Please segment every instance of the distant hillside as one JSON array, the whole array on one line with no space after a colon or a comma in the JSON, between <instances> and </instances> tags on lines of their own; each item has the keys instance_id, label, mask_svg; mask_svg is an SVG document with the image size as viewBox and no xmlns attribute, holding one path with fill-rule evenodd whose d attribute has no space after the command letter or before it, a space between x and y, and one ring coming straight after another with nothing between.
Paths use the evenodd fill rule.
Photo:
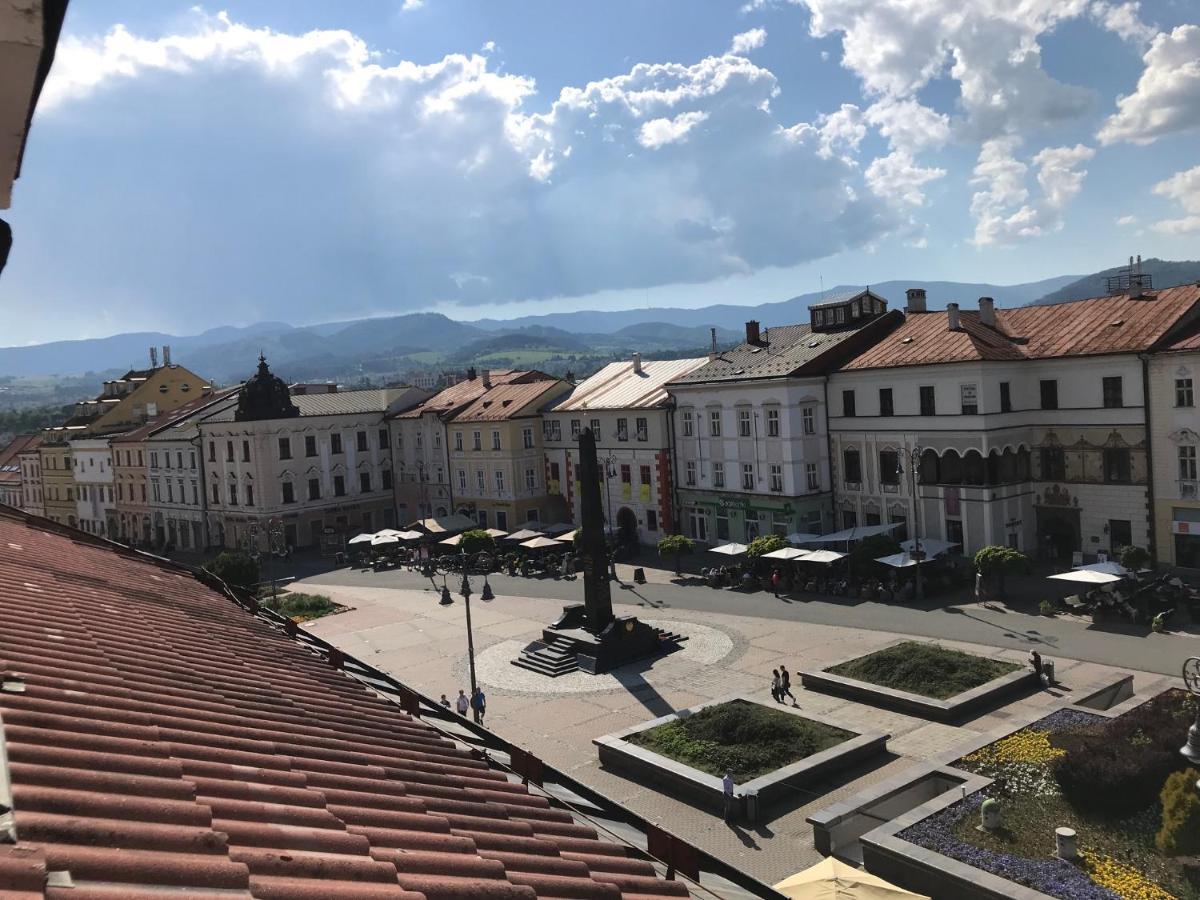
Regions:
<instances>
[{"instance_id":1,"label":"distant hillside","mask_svg":"<svg viewBox=\"0 0 1200 900\"><path fill-rule=\"evenodd\" d=\"M1037 299L1030 305L1050 305L1102 296L1107 293L1106 279L1120 273L1123 267L1116 267L1083 277ZM1150 274L1154 288L1166 288L1200 281L1200 261L1170 261L1153 258L1142 261L1142 272Z\"/></svg>"}]
</instances>

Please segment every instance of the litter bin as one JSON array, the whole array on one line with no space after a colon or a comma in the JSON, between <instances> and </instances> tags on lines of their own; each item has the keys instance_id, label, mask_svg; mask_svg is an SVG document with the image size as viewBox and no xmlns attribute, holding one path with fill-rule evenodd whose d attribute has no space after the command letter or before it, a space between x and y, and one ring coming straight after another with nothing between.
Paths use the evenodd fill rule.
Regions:
<instances>
[{"instance_id":1,"label":"litter bin","mask_svg":"<svg viewBox=\"0 0 1200 900\"><path fill-rule=\"evenodd\" d=\"M646 584L644 569L640 567L639 568L635 568L633 573L634 581L638 584Z\"/></svg>"},{"instance_id":2,"label":"litter bin","mask_svg":"<svg viewBox=\"0 0 1200 900\"><path fill-rule=\"evenodd\" d=\"M1042 672L1043 678L1047 686L1055 684L1055 671L1054 662L1051 660L1042 660Z\"/></svg>"},{"instance_id":3,"label":"litter bin","mask_svg":"<svg viewBox=\"0 0 1200 900\"><path fill-rule=\"evenodd\" d=\"M753 824L759 819L759 799L757 791L747 791L742 794L743 800L743 809L746 822Z\"/></svg>"}]
</instances>

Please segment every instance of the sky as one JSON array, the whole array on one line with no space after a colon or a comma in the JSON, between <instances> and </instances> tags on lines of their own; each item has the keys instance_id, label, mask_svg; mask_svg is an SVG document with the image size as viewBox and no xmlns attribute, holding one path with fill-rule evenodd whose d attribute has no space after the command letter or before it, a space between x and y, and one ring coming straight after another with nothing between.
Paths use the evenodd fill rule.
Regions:
<instances>
[{"instance_id":1,"label":"sky","mask_svg":"<svg viewBox=\"0 0 1200 900\"><path fill-rule=\"evenodd\" d=\"M567 310L768 302L831 286L893 279L1017 283L1117 266L1132 254L1177 259L1200 257L1200 10L1193 0L682 0L360 0L257 0L210 7L157 0L71 3L56 61L37 111L9 218L16 243L0 284L4 345L148 330L187 334L222 325L277 321L300 324L432 309L465 320Z\"/></svg>"}]
</instances>

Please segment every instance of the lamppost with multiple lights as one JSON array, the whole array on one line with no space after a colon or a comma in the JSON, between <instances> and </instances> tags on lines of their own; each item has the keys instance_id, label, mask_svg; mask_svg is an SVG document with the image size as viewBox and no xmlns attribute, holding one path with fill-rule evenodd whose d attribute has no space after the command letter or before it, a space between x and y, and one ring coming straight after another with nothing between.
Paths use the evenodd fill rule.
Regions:
<instances>
[{"instance_id":1,"label":"lamppost with multiple lights","mask_svg":"<svg viewBox=\"0 0 1200 900\"><path fill-rule=\"evenodd\" d=\"M461 562L462 576L459 593L464 598L468 652L470 687L470 695L473 699L477 690L477 685L470 600L473 590L470 579L471 571L483 574L484 582L480 595L481 601L490 602L495 596L488 580L488 574L492 565L492 557L486 553L479 553L472 556L462 554L457 559ZM442 566L443 582L439 604L448 605L454 603L445 578L452 569L448 566ZM456 559L448 556L447 560Z\"/></svg>"},{"instance_id":2,"label":"lamppost with multiple lights","mask_svg":"<svg viewBox=\"0 0 1200 900\"><path fill-rule=\"evenodd\" d=\"M1200 769L1200 657L1190 657L1183 664L1182 674L1185 686L1195 700L1195 704L1197 708L1195 721L1189 729L1187 741L1180 751L1190 764ZM1200 791L1200 780L1195 787Z\"/></svg>"},{"instance_id":3,"label":"lamppost with multiple lights","mask_svg":"<svg viewBox=\"0 0 1200 900\"><path fill-rule=\"evenodd\" d=\"M917 491L917 470L923 449L919 446L915 446L908 452L909 458L909 470L913 508L913 535L914 547L911 555L916 562L915 571L915 595L917 602L922 602L924 598L923 580L921 567L924 555L921 549L919 530L919 497ZM900 452L897 456L897 474L903 475L903 465Z\"/></svg>"}]
</instances>

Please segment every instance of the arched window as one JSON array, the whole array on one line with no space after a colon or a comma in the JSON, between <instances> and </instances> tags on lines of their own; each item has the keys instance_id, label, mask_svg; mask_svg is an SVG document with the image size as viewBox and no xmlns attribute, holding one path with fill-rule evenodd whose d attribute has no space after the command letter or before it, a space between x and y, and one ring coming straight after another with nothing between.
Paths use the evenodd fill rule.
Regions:
<instances>
[{"instance_id":1,"label":"arched window","mask_svg":"<svg viewBox=\"0 0 1200 900\"><path fill-rule=\"evenodd\" d=\"M982 456L978 451L972 450L966 453L964 459L964 482L969 485L984 485L987 481L986 465Z\"/></svg>"},{"instance_id":2,"label":"arched window","mask_svg":"<svg viewBox=\"0 0 1200 900\"><path fill-rule=\"evenodd\" d=\"M857 484L862 482L861 469L861 459L859 451L855 448L846 448L843 454L844 476L844 482Z\"/></svg>"},{"instance_id":3,"label":"arched window","mask_svg":"<svg viewBox=\"0 0 1200 900\"><path fill-rule=\"evenodd\" d=\"M927 449L920 455L919 480L921 484L932 485L940 482L940 469L939 458L937 452L931 449Z\"/></svg>"},{"instance_id":4,"label":"arched window","mask_svg":"<svg viewBox=\"0 0 1200 900\"><path fill-rule=\"evenodd\" d=\"M939 461L940 483L954 485L961 484L963 480L963 462L957 451L949 450L942 455Z\"/></svg>"},{"instance_id":5,"label":"arched window","mask_svg":"<svg viewBox=\"0 0 1200 900\"><path fill-rule=\"evenodd\" d=\"M1022 446L1017 453L1017 462L1016 464L1018 480L1023 482L1031 480L1031 455L1029 450Z\"/></svg>"}]
</instances>

